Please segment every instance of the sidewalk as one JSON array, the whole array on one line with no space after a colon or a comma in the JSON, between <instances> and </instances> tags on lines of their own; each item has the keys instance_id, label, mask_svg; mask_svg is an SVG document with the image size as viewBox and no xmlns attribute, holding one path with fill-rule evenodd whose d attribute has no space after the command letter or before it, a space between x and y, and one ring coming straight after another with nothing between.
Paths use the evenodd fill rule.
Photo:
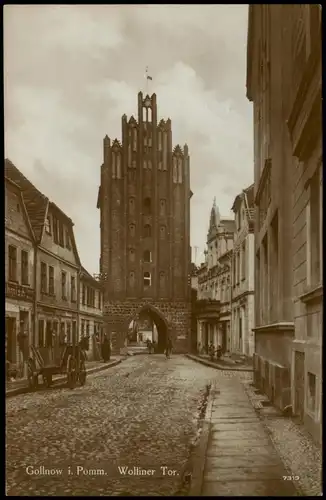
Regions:
<instances>
[{"instance_id":1,"label":"sidewalk","mask_svg":"<svg viewBox=\"0 0 326 500\"><path fill-rule=\"evenodd\" d=\"M102 361L86 361L86 371L88 375L104 370L117 365L124 359L122 356L115 356L111 358L110 362L106 363ZM20 379L13 382L6 382L6 397L12 396L25 393L30 392L28 388L28 383L26 379ZM66 375L58 374L53 377L53 384L66 381ZM39 380L41 380L41 376L39 376Z\"/></svg>"},{"instance_id":2,"label":"sidewalk","mask_svg":"<svg viewBox=\"0 0 326 500\"><path fill-rule=\"evenodd\" d=\"M209 423L209 432L203 458L205 463L201 481L197 483L197 491L191 490L190 496L259 496L301 496L296 489L292 480L282 478L291 474L286 470L273 445L265 429L248 398L240 381L234 379L215 382L212 387L207 408L206 418Z\"/></svg>"},{"instance_id":3,"label":"sidewalk","mask_svg":"<svg viewBox=\"0 0 326 500\"><path fill-rule=\"evenodd\" d=\"M211 361L209 355L203 355L185 354L188 358L198 362L207 366L222 370L241 371L252 372L253 368L251 364L246 363L240 364L230 359L226 358L220 359L215 361Z\"/></svg>"}]
</instances>

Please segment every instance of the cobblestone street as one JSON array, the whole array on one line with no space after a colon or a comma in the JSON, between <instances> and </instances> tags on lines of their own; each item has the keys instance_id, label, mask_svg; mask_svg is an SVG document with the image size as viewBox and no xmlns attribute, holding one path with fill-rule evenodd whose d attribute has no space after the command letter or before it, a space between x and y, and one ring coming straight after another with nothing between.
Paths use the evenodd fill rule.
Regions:
<instances>
[{"instance_id":1,"label":"cobblestone street","mask_svg":"<svg viewBox=\"0 0 326 500\"><path fill-rule=\"evenodd\" d=\"M189 447L196 433L199 407L208 383L217 377L245 377L233 372L220 372L193 362L181 356L174 356L168 361L161 355L131 357L118 366L88 377L86 386L72 390L64 388L54 388L44 392L17 396L7 401L7 495L18 495L120 495L125 494L171 496L179 490L184 468L187 462ZM118 466L124 466L154 469L156 473L152 476L129 475L125 478L119 471ZM161 465L176 471L175 475L162 474Z\"/></svg>"}]
</instances>

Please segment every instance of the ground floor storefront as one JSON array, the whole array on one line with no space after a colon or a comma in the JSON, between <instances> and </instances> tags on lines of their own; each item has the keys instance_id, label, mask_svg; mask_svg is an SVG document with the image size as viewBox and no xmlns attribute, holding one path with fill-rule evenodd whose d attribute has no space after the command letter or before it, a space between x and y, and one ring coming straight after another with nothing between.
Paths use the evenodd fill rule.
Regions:
<instances>
[{"instance_id":1,"label":"ground floor storefront","mask_svg":"<svg viewBox=\"0 0 326 500\"><path fill-rule=\"evenodd\" d=\"M10 373L9 377L21 378L25 376L26 372L26 364L28 357L28 346L32 340L33 309L34 304L30 302L11 299L6 299L5 308L5 341L6 365Z\"/></svg>"},{"instance_id":2,"label":"ground floor storefront","mask_svg":"<svg viewBox=\"0 0 326 500\"><path fill-rule=\"evenodd\" d=\"M104 329L102 317L98 315L91 315L86 313L80 312L79 323L79 341L86 336L89 340L89 348L87 352L87 358L90 360L100 360L102 356L101 353L101 346L104 339L105 332Z\"/></svg>"}]
</instances>

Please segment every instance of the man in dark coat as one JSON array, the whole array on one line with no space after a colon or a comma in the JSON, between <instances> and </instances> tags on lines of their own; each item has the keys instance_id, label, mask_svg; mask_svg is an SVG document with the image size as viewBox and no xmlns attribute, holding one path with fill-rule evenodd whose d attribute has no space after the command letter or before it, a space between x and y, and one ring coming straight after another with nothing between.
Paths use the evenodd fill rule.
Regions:
<instances>
[{"instance_id":1,"label":"man in dark coat","mask_svg":"<svg viewBox=\"0 0 326 500\"><path fill-rule=\"evenodd\" d=\"M111 352L111 347L109 339L105 335L102 345L102 355L104 362L108 362L110 360Z\"/></svg>"}]
</instances>

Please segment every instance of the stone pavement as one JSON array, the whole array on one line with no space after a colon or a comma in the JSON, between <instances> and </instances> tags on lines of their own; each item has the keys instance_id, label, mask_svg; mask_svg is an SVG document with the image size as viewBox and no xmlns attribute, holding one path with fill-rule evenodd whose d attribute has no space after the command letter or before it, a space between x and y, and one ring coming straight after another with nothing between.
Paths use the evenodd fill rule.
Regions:
<instances>
[{"instance_id":1,"label":"stone pavement","mask_svg":"<svg viewBox=\"0 0 326 500\"><path fill-rule=\"evenodd\" d=\"M222 373L175 354L168 360L163 355L131 356L115 367L90 375L83 387L78 386L72 390L63 386L6 399L6 476L8 496L147 496L172 496L184 491L183 477L189 460L190 447L197 434L199 412L207 392L206 387L213 377ZM125 475L119 471L118 467L129 467L131 474ZM144 476L139 473L146 469L154 470L154 474Z\"/></svg>"},{"instance_id":2,"label":"stone pavement","mask_svg":"<svg viewBox=\"0 0 326 500\"><path fill-rule=\"evenodd\" d=\"M283 465L265 429L248 398L240 381L236 379L229 379L223 383L215 382L212 387L210 401L207 409L208 413L207 417L210 421L210 426L201 493L200 496L300 496Z\"/></svg>"},{"instance_id":3,"label":"stone pavement","mask_svg":"<svg viewBox=\"0 0 326 500\"><path fill-rule=\"evenodd\" d=\"M86 370L87 374L93 373L97 371L101 371L105 369L115 365L121 362L122 357L120 356L111 357L110 362L106 363L102 361L86 361ZM28 383L26 379L19 379L15 381L6 381L6 397L7 397L24 393L28 391ZM66 376L61 374L53 376L53 382L55 383L64 382Z\"/></svg>"}]
</instances>

